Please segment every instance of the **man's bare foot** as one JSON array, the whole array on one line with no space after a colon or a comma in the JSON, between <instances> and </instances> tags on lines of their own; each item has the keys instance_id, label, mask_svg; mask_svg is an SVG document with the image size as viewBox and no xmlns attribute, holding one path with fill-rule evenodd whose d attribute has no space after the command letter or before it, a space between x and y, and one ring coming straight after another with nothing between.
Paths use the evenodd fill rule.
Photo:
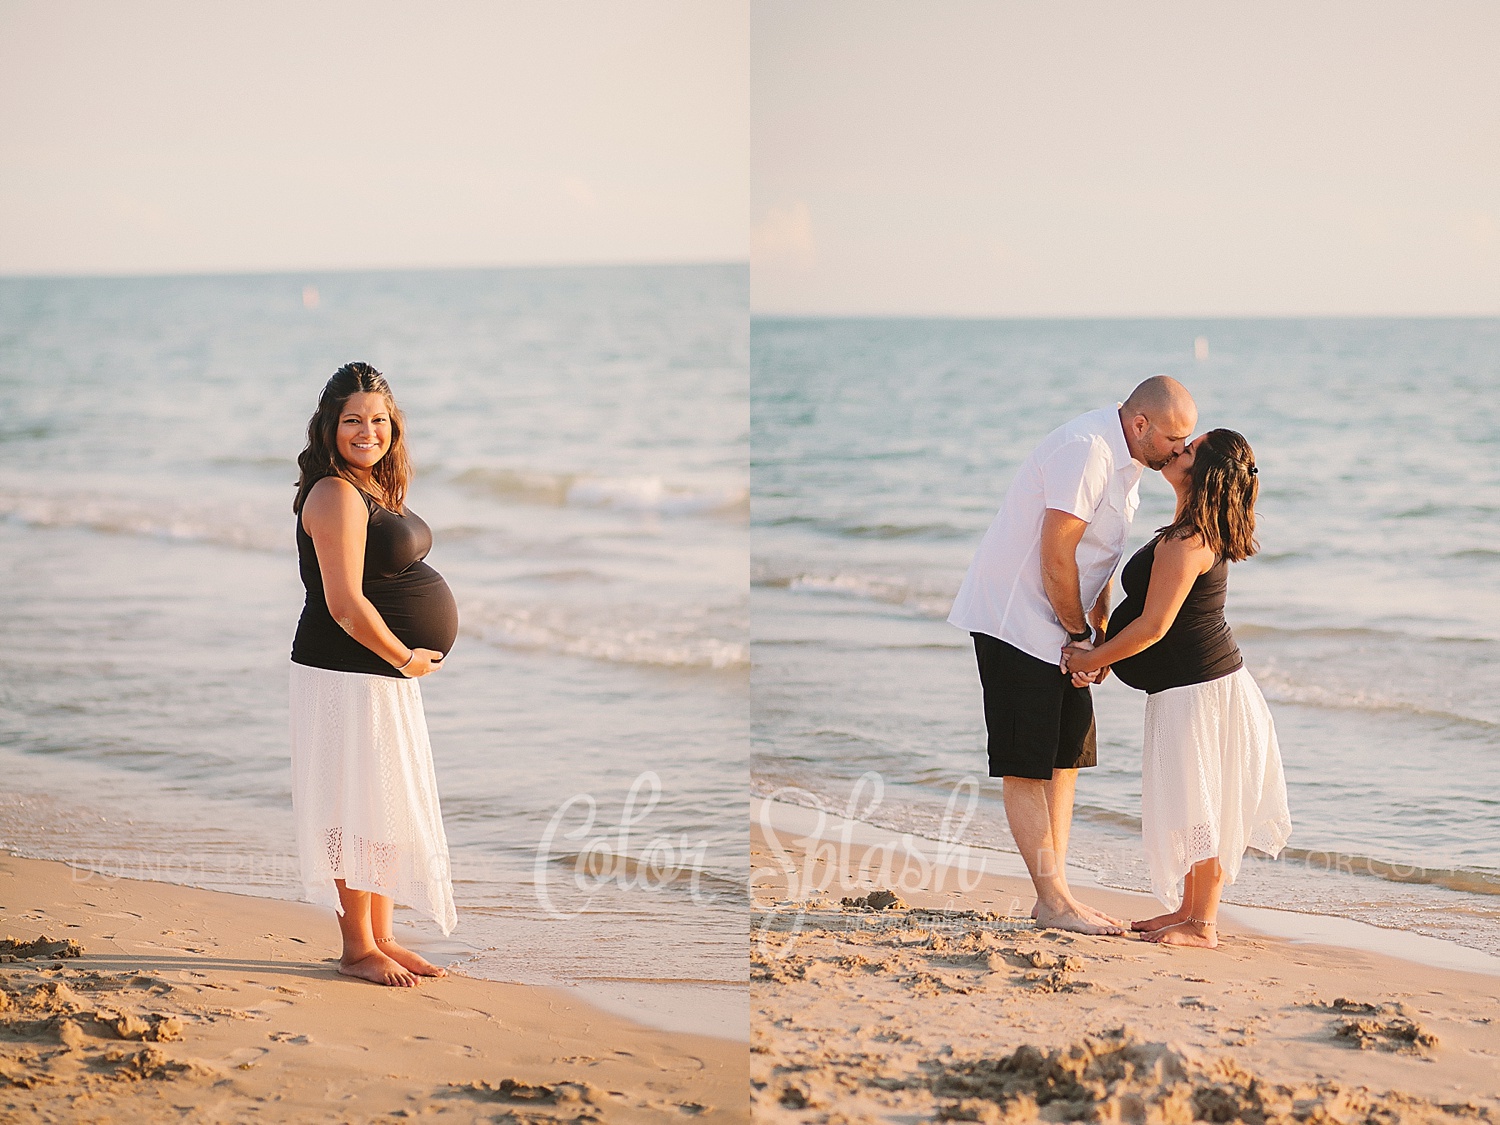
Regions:
<instances>
[{"instance_id":1,"label":"man's bare foot","mask_svg":"<svg viewBox=\"0 0 1500 1125\"><path fill-rule=\"evenodd\" d=\"M1161 944L1211 948L1216 948L1218 944L1216 926L1211 923L1207 924L1191 920L1182 921L1142 935L1145 941Z\"/></svg>"},{"instance_id":2,"label":"man's bare foot","mask_svg":"<svg viewBox=\"0 0 1500 1125\"><path fill-rule=\"evenodd\" d=\"M420 955L401 946L393 939L376 938L380 951L403 967L411 972L421 976L440 977L446 976L446 970L432 964Z\"/></svg>"},{"instance_id":3,"label":"man's bare foot","mask_svg":"<svg viewBox=\"0 0 1500 1125\"><path fill-rule=\"evenodd\" d=\"M1133 921L1130 928L1138 932L1149 932L1179 923L1185 920L1188 915L1181 909L1148 919Z\"/></svg>"},{"instance_id":4,"label":"man's bare foot","mask_svg":"<svg viewBox=\"0 0 1500 1125\"><path fill-rule=\"evenodd\" d=\"M1038 904L1036 920L1039 927L1065 930L1071 932L1095 935L1117 935L1125 932L1123 926L1110 924L1097 920L1075 908L1079 904L1069 903L1058 909L1051 909Z\"/></svg>"},{"instance_id":5,"label":"man's bare foot","mask_svg":"<svg viewBox=\"0 0 1500 1125\"><path fill-rule=\"evenodd\" d=\"M342 974L383 985L409 987L419 984L417 976L377 949L362 958L351 960L341 959L338 971Z\"/></svg>"},{"instance_id":6,"label":"man's bare foot","mask_svg":"<svg viewBox=\"0 0 1500 1125\"><path fill-rule=\"evenodd\" d=\"M1109 926L1117 928L1123 931L1127 928L1127 924L1124 920L1117 918L1087 904L1074 900L1074 905L1079 908L1082 913Z\"/></svg>"},{"instance_id":7,"label":"man's bare foot","mask_svg":"<svg viewBox=\"0 0 1500 1125\"><path fill-rule=\"evenodd\" d=\"M1123 920L1115 918L1084 903L1069 896L1069 901L1072 908L1078 913L1093 920L1098 924L1123 930L1126 924ZM1038 920L1040 901L1033 905L1030 917L1034 920Z\"/></svg>"}]
</instances>

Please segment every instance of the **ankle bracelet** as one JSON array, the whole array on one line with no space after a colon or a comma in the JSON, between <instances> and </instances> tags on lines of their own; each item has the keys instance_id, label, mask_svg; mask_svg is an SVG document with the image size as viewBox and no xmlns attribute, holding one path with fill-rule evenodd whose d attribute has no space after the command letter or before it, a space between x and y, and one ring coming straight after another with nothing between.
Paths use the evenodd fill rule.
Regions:
<instances>
[{"instance_id":1,"label":"ankle bracelet","mask_svg":"<svg viewBox=\"0 0 1500 1125\"><path fill-rule=\"evenodd\" d=\"M1213 921L1200 919L1189 916L1183 920L1204 926L1212 927L1217 924Z\"/></svg>"},{"instance_id":2,"label":"ankle bracelet","mask_svg":"<svg viewBox=\"0 0 1500 1125\"><path fill-rule=\"evenodd\" d=\"M393 937L379 938L372 939L377 943L388 942L395 942L397 938Z\"/></svg>"}]
</instances>

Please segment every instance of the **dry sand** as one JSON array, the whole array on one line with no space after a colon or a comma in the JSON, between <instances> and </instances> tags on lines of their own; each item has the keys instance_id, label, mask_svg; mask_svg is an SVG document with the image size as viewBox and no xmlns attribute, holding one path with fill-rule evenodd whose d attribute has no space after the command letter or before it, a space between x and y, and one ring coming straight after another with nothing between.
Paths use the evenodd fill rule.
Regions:
<instances>
[{"instance_id":1,"label":"dry sand","mask_svg":"<svg viewBox=\"0 0 1500 1125\"><path fill-rule=\"evenodd\" d=\"M1285 941L1226 927L1218 950L1170 948L1127 937L1091 937L1036 929L1025 916L1034 901L1028 880L984 875L975 890L955 897L951 868L945 890L901 891L902 905L878 911L840 905L874 885L857 877L869 847L856 845L805 867L808 845L782 832L776 839L802 878L795 883L758 825L752 830L751 1104L757 1122L1028 1121L1032 1120L1318 1122L1500 1121L1500 977L1433 968L1372 953ZM1117 916L1140 919L1162 912L1149 896L1092 890L1080 896ZM833 878L821 896L804 891ZM786 893L801 888L798 905Z\"/></svg>"},{"instance_id":2,"label":"dry sand","mask_svg":"<svg viewBox=\"0 0 1500 1125\"><path fill-rule=\"evenodd\" d=\"M0 1118L4 1121L372 1121L419 1117L461 1121L746 1122L746 1048L743 1042L653 1030L592 1008L564 990L505 984L453 975L410 989L386 988L336 974L336 931L331 911L300 904L79 873L61 863L0 856L0 932L26 944L45 936L45 946L0 947Z\"/></svg>"}]
</instances>

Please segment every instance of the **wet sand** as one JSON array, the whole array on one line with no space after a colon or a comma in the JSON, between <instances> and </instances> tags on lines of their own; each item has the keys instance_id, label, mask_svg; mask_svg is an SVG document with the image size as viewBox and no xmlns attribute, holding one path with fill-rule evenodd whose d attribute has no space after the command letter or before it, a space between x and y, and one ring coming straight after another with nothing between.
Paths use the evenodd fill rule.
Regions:
<instances>
[{"instance_id":1,"label":"wet sand","mask_svg":"<svg viewBox=\"0 0 1500 1125\"><path fill-rule=\"evenodd\" d=\"M1422 964L1346 947L1293 942L1250 930L1225 917L1219 949L1168 948L1129 937L1086 936L1037 929L1027 917L1034 899L1027 879L970 871L968 891L959 891L958 867L908 868L897 837L886 850L868 838L845 845L752 826L751 1101L756 1121L826 1122L1094 1120L1109 1121L1500 1121L1500 977ZM1154 917L1162 908L1147 896L1089 888L1079 897L1122 918ZM895 883L902 903L879 911L841 903Z\"/></svg>"},{"instance_id":2,"label":"wet sand","mask_svg":"<svg viewBox=\"0 0 1500 1125\"><path fill-rule=\"evenodd\" d=\"M409 989L386 988L336 974L336 933L331 912L303 904L93 875L58 862L0 857L0 934L25 943L46 936L51 944L0 953L0 1117L36 1121L172 1120L357 1121L413 1116L460 1120L641 1122L680 1119L731 1122L748 1121L745 1044L733 1040L655 1030L594 1008L565 990L507 984L454 975Z\"/></svg>"}]
</instances>

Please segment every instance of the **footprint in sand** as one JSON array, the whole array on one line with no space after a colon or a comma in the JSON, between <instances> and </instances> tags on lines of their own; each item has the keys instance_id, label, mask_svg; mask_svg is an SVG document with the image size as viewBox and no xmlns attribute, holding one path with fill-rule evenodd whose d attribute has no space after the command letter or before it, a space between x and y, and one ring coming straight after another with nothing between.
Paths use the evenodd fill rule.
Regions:
<instances>
[{"instance_id":1,"label":"footprint in sand","mask_svg":"<svg viewBox=\"0 0 1500 1125\"><path fill-rule=\"evenodd\" d=\"M272 1012L282 1009L289 1008L293 1006L291 1001L271 999L267 999L251 1007L244 1009L245 1013L253 1018L269 1019Z\"/></svg>"},{"instance_id":2,"label":"footprint in sand","mask_svg":"<svg viewBox=\"0 0 1500 1125\"><path fill-rule=\"evenodd\" d=\"M269 1048L249 1047L242 1047L234 1050L216 1061L221 1065L234 1069L249 1070L269 1053Z\"/></svg>"}]
</instances>

